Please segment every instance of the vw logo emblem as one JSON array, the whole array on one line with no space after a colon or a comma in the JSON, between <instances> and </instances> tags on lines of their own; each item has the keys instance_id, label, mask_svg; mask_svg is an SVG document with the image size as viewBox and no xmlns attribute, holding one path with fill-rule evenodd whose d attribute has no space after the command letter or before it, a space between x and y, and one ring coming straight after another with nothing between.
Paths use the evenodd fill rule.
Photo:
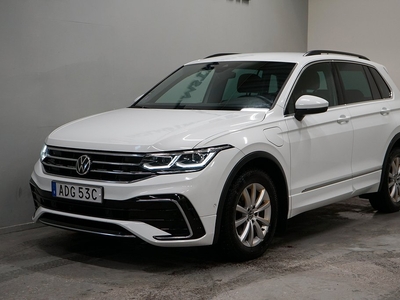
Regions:
<instances>
[{"instance_id":1,"label":"vw logo emblem","mask_svg":"<svg viewBox=\"0 0 400 300\"><path fill-rule=\"evenodd\" d=\"M91 165L91 161L89 156L85 155L83 155L79 157L76 164L76 172L80 175L86 175L89 171Z\"/></svg>"}]
</instances>

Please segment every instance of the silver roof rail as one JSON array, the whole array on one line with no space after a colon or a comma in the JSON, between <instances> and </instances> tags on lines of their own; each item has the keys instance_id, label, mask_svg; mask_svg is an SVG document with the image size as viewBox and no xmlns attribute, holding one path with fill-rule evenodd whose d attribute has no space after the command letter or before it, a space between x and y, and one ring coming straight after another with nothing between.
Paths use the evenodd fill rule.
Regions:
<instances>
[{"instance_id":1,"label":"silver roof rail","mask_svg":"<svg viewBox=\"0 0 400 300\"><path fill-rule=\"evenodd\" d=\"M305 53L304 56L309 56L325 54L336 54L352 56L367 60L370 60L365 56L353 53L340 51L330 50L312 50Z\"/></svg>"},{"instance_id":2,"label":"silver roof rail","mask_svg":"<svg viewBox=\"0 0 400 300\"><path fill-rule=\"evenodd\" d=\"M206 57L204 59L215 57L229 55L233 55L238 54L240 53L215 53L217 54L213 54Z\"/></svg>"}]
</instances>

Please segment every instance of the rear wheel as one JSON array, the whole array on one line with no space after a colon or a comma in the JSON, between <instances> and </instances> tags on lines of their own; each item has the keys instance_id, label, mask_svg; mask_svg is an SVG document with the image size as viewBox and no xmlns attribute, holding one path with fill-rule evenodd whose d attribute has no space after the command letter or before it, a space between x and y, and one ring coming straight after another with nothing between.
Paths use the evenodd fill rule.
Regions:
<instances>
[{"instance_id":1,"label":"rear wheel","mask_svg":"<svg viewBox=\"0 0 400 300\"><path fill-rule=\"evenodd\" d=\"M379 211L388 213L392 212L396 212L400 210L400 148L395 148L390 154L385 166L384 165L382 180L383 180L379 191L375 194L370 197L370 202L373 208L377 209Z\"/></svg>"},{"instance_id":2,"label":"rear wheel","mask_svg":"<svg viewBox=\"0 0 400 300\"><path fill-rule=\"evenodd\" d=\"M252 259L259 257L265 252L273 237L276 228L278 213L277 194L273 182L266 173L260 170L249 170L240 175L235 181L229 191L226 199L222 218L221 229L221 233L219 245L224 255L230 259L240 261Z\"/></svg>"}]
</instances>

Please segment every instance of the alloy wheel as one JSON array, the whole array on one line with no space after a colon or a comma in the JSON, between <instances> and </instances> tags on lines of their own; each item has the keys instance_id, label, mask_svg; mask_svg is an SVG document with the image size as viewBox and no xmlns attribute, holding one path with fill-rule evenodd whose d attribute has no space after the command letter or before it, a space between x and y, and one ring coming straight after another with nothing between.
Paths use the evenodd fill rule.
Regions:
<instances>
[{"instance_id":1,"label":"alloy wheel","mask_svg":"<svg viewBox=\"0 0 400 300\"><path fill-rule=\"evenodd\" d=\"M394 157L390 165L388 177L388 183L389 193L391 200L395 203L399 202L400 200L400 156L395 156L397 157Z\"/></svg>"},{"instance_id":2,"label":"alloy wheel","mask_svg":"<svg viewBox=\"0 0 400 300\"><path fill-rule=\"evenodd\" d=\"M236 207L236 213L235 226L237 235L242 244L248 247L254 247L264 240L269 228L271 217L271 204L269 195L265 187L257 183L252 183L245 188L242 192Z\"/></svg>"}]
</instances>

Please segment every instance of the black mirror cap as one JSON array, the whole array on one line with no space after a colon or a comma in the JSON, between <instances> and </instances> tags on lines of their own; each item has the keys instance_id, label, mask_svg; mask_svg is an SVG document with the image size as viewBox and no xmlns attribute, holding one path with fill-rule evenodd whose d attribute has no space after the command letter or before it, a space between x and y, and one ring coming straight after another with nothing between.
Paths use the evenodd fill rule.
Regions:
<instances>
[{"instance_id":1,"label":"black mirror cap","mask_svg":"<svg viewBox=\"0 0 400 300\"><path fill-rule=\"evenodd\" d=\"M328 107L321 107L317 108L301 109L295 109L295 117L298 121L302 121L306 115L311 114L315 114L322 113L327 111Z\"/></svg>"}]
</instances>

